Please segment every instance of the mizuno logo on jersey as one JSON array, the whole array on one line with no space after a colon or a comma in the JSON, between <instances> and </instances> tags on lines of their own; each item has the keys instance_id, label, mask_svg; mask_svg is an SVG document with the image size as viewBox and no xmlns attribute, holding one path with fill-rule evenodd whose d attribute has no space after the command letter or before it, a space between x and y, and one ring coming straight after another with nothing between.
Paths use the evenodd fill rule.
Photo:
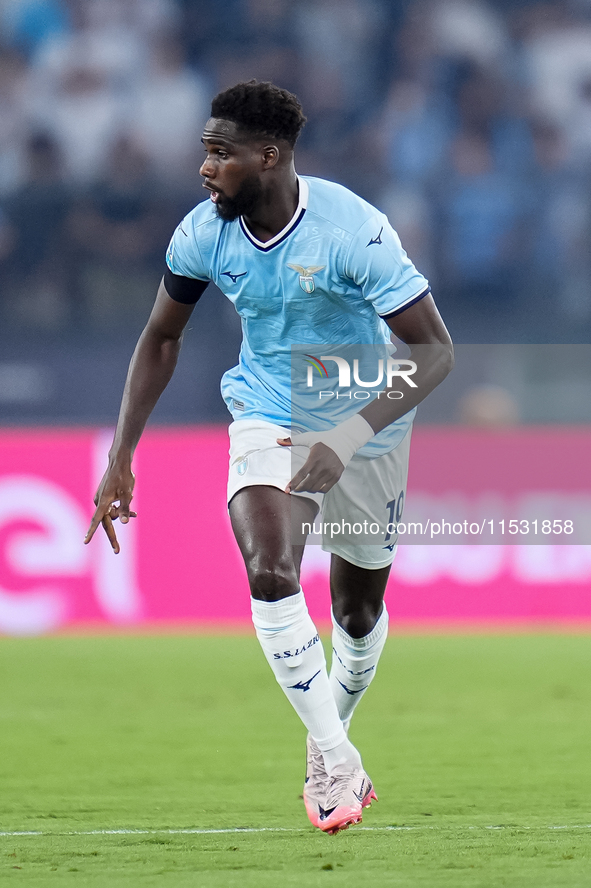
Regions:
<instances>
[{"instance_id":1,"label":"mizuno logo on jersey","mask_svg":"<svg viewBox=\"0 0 591 888\"><path fill-rule=\"evenodd\" d=\"M293 686L287 686L291 689L297 689L301 690L305 692L310 690L310 686L312 682L318 674L320 674L321 670L318 670L311 678L305 681L301 681Z\"/></svg>"},{"instance_id":2,"label":"mizuno logo on jersey","mask_svg":"<svg viewBox=\"0 0 591 888\"><path fill-rule=\"evenodd\" d=\"M381 236L383 229L383 225L377 236L369 241L369 243L365 246L375 245L379 245L383 243L381 237Z\"/></svg>"},{"instance_id":3,"label":"mizuno logo on jersey","mask_svg":"<svg viewBox=\"0 0 591 888\"><path fill-rule=\"evenodd\" d=\"M240 273L236 274L234 274L228 271L229 272L223 272L222 274L223 276L227 276L231 279L234 284L237 282L237 279L247 274L247 272Z\"/></svg>"},{"instance_id":4,"label":"mizuno logo on jersey","mask_svg":"<svg viewBox=\"0 0 591 888\"><path fill-rule=\"evenodd\" d=\"M313 275L323 270L327 266L311 266L307 268L296 264L288 264L288 267L299 273L299 284L302 290L308 294L311 294L315 289L315 284Z\"/></svg>"}]
</instances>

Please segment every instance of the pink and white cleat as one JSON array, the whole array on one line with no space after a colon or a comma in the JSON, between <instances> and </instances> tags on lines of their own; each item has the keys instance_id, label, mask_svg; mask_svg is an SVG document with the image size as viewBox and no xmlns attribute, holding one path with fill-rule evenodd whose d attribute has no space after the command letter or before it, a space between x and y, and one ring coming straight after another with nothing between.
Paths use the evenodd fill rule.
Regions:
<instances>
[{"instance_id":1,"label":"pink and white cleat","mask_svg":"<svg viewBox=\"0 0 591 888\"><path fill-rule=\"evenodd\" d=\"M320 815L324 808L330 780L326 771L322 752L309 733L306 744L306 774L303 795L304 802L309 820L316 827L320 828Z\"/></svg>"},{"instance_id":2,"label":"pink and white cleat","mask_svg":"<svg viewBox=\"0 0 591 888\"><path fill-rule=\"evenodd\" d=\"M332 835L362 821L362 809L370 806L372 801L377 799L371 780L362 768L348 768L341 766L334 771L330 777L325 806L321 809L317 826L323 831Z\"/></svg>"}]
</instances>

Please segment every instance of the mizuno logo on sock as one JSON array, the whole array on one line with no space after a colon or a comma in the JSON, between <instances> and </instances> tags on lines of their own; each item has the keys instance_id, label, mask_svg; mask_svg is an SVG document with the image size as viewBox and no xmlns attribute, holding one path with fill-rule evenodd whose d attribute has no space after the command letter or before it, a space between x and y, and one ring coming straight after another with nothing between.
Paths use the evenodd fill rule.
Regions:
<instances>
[{"instance_id":1,"label":"mizuno logo on sock","mask_svg":"<svg viewBox=\"0 0 591 888\"><path fill-rule=\"evenodd\" d=\"M366 686L357 690L352 690L350 689L344 684L339 680L337 679L338 682L345 691L350 695L354 695L360 693L365 690L366 690L368 686Z\"/></svg>"},{"instance_id":2,"label":"mizuno logo on sock","mask_svg":"<svg viewBox=\"0 0 591 888\"><path fill-rule=\"evenodd\" d=\"M304 692L310 690L310 686L313 681L322 670L318 670L311 678L305 681L299 682L293 686L287 686L291 689L298 689Z\"/></svg>"}]
</instances>

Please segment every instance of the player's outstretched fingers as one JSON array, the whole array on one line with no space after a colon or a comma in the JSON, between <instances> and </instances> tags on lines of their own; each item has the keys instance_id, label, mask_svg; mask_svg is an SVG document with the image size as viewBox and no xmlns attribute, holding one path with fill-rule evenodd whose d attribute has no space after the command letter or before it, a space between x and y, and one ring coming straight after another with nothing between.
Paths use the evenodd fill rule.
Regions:
<instances>
[{"instance_id":1,"label":"player's outstretched fingers","mask_svg":"<svg viewBox=\"0 0 591 888\"><path fill-rule=\"evenodd\" d=\"M104 507L98 505L96 496L95 499L95 504L97 507L94 513L88 530L84 539L84 544L88 544L92 539L97 529L102 522L104 515Z\"/></svg>"},{"instance_id":2,"label":"player's outstretched fingers","mask_svg":"<svg viewBox=\"0 0 591 888\"><path fill-rule=\"evenodd\" d=\"M115 554L119 554L120 548L112 521L110 515L105 515L101 522L113 550Z\"/></svg>"}]
</instances>

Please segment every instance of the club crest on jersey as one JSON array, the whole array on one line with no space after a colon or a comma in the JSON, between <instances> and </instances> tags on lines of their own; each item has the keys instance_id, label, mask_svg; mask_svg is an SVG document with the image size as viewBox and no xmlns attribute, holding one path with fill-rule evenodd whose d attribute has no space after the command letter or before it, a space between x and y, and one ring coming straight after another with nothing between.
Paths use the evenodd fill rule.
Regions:
<instances>
[{"instance_id":1,"label":"club crest on jersey","mask_svg":"<svg viewBox=\"0 0 591 888\"><path fill-rule=\"evenodd\" d=\"M313 276L316 273L323 270L326 266L311 266L307 268L296 264L288 264L288 267L299 273L299 284L302 290L308 294L314 293L315 288L315 284Z\"/></svg>"}]
</instances>

